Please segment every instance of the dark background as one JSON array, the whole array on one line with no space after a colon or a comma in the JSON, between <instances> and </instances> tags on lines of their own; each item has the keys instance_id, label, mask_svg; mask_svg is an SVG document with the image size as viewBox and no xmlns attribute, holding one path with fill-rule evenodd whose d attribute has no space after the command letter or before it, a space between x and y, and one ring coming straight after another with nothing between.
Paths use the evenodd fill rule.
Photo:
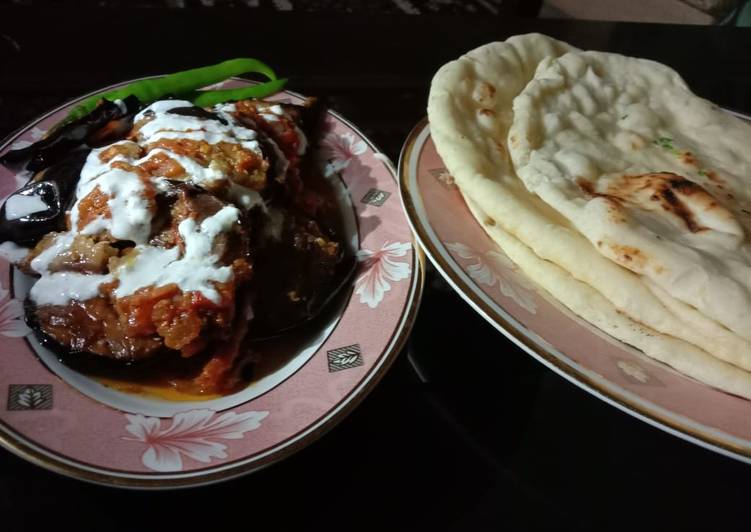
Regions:
<instances>
[{"instance_id":1,"label":"dark background","mask_svg":"<svg viewBox=\"0 0 751 532\"><path fill-rule=\"evenodd\" d=\"M0 530L39 530L53 522L98 530L131 530L188 527L294 530L341 529L346 530L651 529L749 529L748 502L751 467L694 446L647 425L595 399L543 367L518 350L478 316L430 270L420 313L409 345L380 384L349 417L319 441L285 461L246 477L214 486L171 492L135 492L99 487L56 476L0 450ZM751 29L596 23L515 18L501 8L498 14L442 11L415 16L376 12L346 14L227 9L68 9L0 6L0 138L66 99L116 81L211 63L233 56L258 56L291 78L289 89L328 97L332 107L357 124L394 161L408 132L424 115L430 80L437 67L478 45L528 31L541 31L584 48L612 51L659 60L679 70L696 92L726 107L751 112Z\"/></svg>"}]
</instances>

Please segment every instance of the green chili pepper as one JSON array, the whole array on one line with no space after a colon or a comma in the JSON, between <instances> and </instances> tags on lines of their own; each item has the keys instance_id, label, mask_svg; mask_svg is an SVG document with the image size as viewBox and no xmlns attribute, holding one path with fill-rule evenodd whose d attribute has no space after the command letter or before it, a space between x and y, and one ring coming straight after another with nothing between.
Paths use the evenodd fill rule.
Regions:
<instances>
[{"instance_id":1,"label":"green chili pepper","mask_svg":"<svg viewBox=\"0 0 751 532\"><path fill-rule=\"evenodd\" d=\"M273 82L277 79L274 72L269 66L258 60L250 58L240 58L226 61L213 65L174 73L161 78L155 78L138 81L121 88L91 96L74 108L64 120L64 124L88 114L95 108L101 99L112 101L132 95L137 97L142 103L149 103L163 97L170 95L176 96L195 91L202 87L223 81L233 76L249 73L260 73Z\"/></svg>"},{"instance_id":2,"label":"green chili pepper","mask_svg":"<svg viewBox=\"0 0 751 532\"><path fill-rule=\"evenodd\" d=\"M232 89L202 91L198 91L192 101L197 107L206 107L229 101L234 101L249 98L261 98L275 93L279 91L285 86L287 79L278 79L256 85Z\"/></svg>"}]
</instances>

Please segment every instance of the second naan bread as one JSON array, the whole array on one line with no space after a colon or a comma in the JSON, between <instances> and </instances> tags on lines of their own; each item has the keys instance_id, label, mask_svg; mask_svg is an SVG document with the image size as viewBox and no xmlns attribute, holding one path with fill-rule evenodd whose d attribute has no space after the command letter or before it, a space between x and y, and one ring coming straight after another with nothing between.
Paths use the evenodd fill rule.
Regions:
<instances>
[{"instance_id":1,"label":"second naan bread","mask_svg":"<svg viewBox=\"0 0 751 532\"><path fill-rule=\"evenodd\" d=\"M598 52L576 52L543 61L531 81L514 101L512 125L509 132L509 150L517 173L528 189L567 218L603 255L627 269L641 275L678 300L692 306L744 338L751 339L751 250L746 236L751 228L751 126L691 93L679 75L666 66L651 61Z\"/></svg>"}]
</instances>

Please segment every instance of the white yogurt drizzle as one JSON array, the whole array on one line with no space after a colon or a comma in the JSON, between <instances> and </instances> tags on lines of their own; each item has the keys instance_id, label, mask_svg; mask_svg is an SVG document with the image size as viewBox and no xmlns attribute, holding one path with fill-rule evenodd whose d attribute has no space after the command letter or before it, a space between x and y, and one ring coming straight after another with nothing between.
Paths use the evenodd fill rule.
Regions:
<instances>
[{"instance_id":1,"label":"white yogurt drizzle","mask_svg":"<svg viewBox=\"0 0 751 532\"><path fill-rule=\"evenodd\" d=\"M45 211L49 208L45 203L42 198L37 195L26 195L16 194L9 197L5 205L5 218L10 221L18 219L39 212Z\"/></svg>"},{"instance_id":2,"label":"white yogurt drizzle","mask_svg":"<svg viewBox=\"0 0 751 532\"><path fill-rule=\"evenodd\" d=\"M59 233L53 241L53 243L31 260L30 265L33 270L42 275L49 273L49 267L53 260L59 255L67 251L70 247L75 237L73 232Z\"/></svg>"},{"instance_id":3,"label":"white yogurt drizzle","mask_svg":"<svg viewBox=\"0 0 751 532\"><path fill-rule=\"evenodd\" d=\"M83 197L82 192L89 182L112 168L112 163L119 161L131 163L132 159L123 155L118 155L107 162L103 162L99 156L106 150L115 146L132 146L137 149L138 144L128 140L122 140L100 148L93 149L89 154L81 171L80 178L77 185L76 196L79 198Z\"/></svg>"},{"instance_id":4,"label":"white yogurt drizzle","mask_svg":"<svg viewBox=\"0 0 751 532\"><path fill-rule=\"evenodd\" d=\"M190 102L178 100L168 100L154 103L136 115L134 122L150 117L152 118L142 126L138 133L139 141L143 144L153 143L161 139L187 138L193 140L204 140L212 144L224 141L239 144L243 147L261 155L256 132L238 123L230 114L225 111L216 112L226 123L216 120L188 116L169 113L171 109L193 106Z\"/></svg>"},{"instance_id":5,"label":"white yogurt drizzle","mask_svg":"<svg viewBox=\"0 0 751 532\"><path fill-rule=\"evenodd\" d=\"M162 248L151 246L137 246L134 251L136 254L133 260L126 260L124 264L113 273L120 282L114 293L118 297L124 297L146 286L163 286L175 283L183 292L198 291L215 303L220 303L220 297L211 282L225 282L232 278L231 266L218 266L219 257L212 253L213 240L221 233L228 231L238 220L240 212L235 206L225 206L215 214L203 220L199 225L190 217L179 224L178 231L183 239L185 246L184 255L180 257L178 248Z\"/></svg>"},{"instance_id":6,"label":"white yogurt drizzle","mask_svg":"<svg viewBox=\"0 0 751 532\"><path fill-rule=\"evenodd\" d=\"M144 197L146 187L138 174L117 168L112 168L80 187L81 199L97 188L109 197L107 204L111 213L111 217L106 218L99 216L80 230L81 234L94 235L107 229L113 237L123 240L130 240L137 243L144 243L148 238L151 227L152 213L148 202ZM71 214L71 221L77 229L80 201L75 204Z\"/></svg>"},{"instance_id":7,"label":"white yogurt drizzle","mask_svg":"<svg viewBox=\"0 0 751 532\"><path fill-rule=\"evenodd\" d=\"M32 260L30 266L42 276L31 289L30 298L38 304L66 305L72 300L82 301L98 296L100 284L116 279L120 282L114 292L117 297L125 297L144 287L176 284L182 291L198 291L217 304L221 298L212 283L229 281L233 276L231 266L221 266L212 251L214 239L237 223L241 210L246 211L256 207L267 209L259 193L234 182L216 164L205 168L195 160L152 145L162 139L187 139L214 144L220 142L233 143L261 155L261 150L256 131L238 123L232 115L236 110L234 104L219 104L211 110L227 122L168 113L171 109L193 106L189 101L167 100L153 103L135 116L134 123L147 119L138 131L137 143L125 140L91 151L82 169L71 214L72 231L58 235L53 244ZM186 219L177 227L185 245L181 256L180 247L164 248L147 245L153 214L145 194L148 186L137 173L111 167L117 160L136 167L159 153L167 155L185 169L184 181L199 186L224 184L228 197L237 207L227 206L198 224L194 219ZM49 264L60 254L68 250L76 234L95 235L107 230L114 238L136 242L133 253L108 275L92 275L70 272L49 272ZM107 204L112 216L96 218L78 230L80 201L97 188L108 197ZM135 153L145 147L146 153L140 160L122 153L106 162L101 161L100 154L114 145L133 146ZM165 176L151 177L151 184L159 191L167 191L171 186ZM288 163L276 144L270 142L285 173ZM263 115L283 116L284 112L281 106L273 105ZM28 212L39 205L20 205L13 213ZM299 129L300 153L305 151L307 140ZM0 256L14 252L9 248L4 252L0 248Z\"/></svg>"},{"instance_id":8,"label":"white yogurt drizzle","mask_svg":"<svg viewBox=\"0 0 751 532\"><path fill-rule=\"evenodd\" d=\"M58 272L44 275L32 286L28 296L38 305L67 305L73 300L84 301L98 296L101 285L112 280L111 275L89 275L73 272Z\"/></svg>"},{"instance_id":9,"label":"white yogurt drizzle","mask_svg":"<svg viewBox=\"0 0 751 532\"><path fill-rule=\"evenodd\" d=\"M32 287L28 296L38 305L66 305L72 300L83 301L98 296L100 284L113 280L111 275L90 275L74 272L49 272L49 266L58 255L67 251L75 238L75 234L71 232L58 234L52 244L30 262L30 267L42 276Z\"/></svg>"}]
</instances>

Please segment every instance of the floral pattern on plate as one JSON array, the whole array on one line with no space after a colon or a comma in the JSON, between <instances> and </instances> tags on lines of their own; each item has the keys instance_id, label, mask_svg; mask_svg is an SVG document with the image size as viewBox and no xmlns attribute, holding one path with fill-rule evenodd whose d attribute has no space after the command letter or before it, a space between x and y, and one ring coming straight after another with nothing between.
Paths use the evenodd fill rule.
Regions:
<instances>
[{"instance_id":1,"label":"floral pattern on plate","mask_svg":"<svg viewBox=\"0 0 751 532\"><path fill-rule=\"evenodd\" d=\"M529 312L534 314L537 307L531 291L532 285L527 279L515 272L517 268L505 254L495 250L488 251L482 256L465 244L459 242L445 243L448 249L457 256L470 262L466 267L468 273L473 280L490 288L497 284L501 293ZM510 279L498 274L499 270L509 277L513 275L514 279ZM492 262L498 265L497 269L491 267Z\"/></svg>"},{"instance_id":2,"label":"floral pattern on plate","mask_svg":"<svg viewBox=\"0 0 751 532\"><path fill-rule=\"evenodd\" d=\"M209 463L213 459L228 459L227 445L218 440L231 440L242 439L247 432L259 429L262 420L270 413L252 411L243 413L227 412L217 415L213 410L205 409L191 411L178 414L164 424L160 418L128 414L124 415L129 422L125 428L134 437L122 437L127 441L138 441L148 445L141 458L145 467L157 472L173 472L183 470L183 456L202 463Z\"/></svg>"},{"instance_id":3,"label":"floral pattern on plate","mask_svg":"<svg viewBox=\"0 0 751 532\"><path fill-rule=\"evenodd\" d=\"M24 314L23 303L16 299L10 297L9 291L0 284L0 334L9 337L25 337L30 331L24 320Z\"/></svg>"},{"instance_id":4,"label":"floral pattern on plate","mask_svg":"<svg viewBox=\"0 0 751 532\"><path fill-rule=\"evenodd\" d=\"M353 159L365 153L367 147L364 141L355 137L352 132L347 132L343 134L331 134L327 135L321 144L322 148L322 157L328 161L324 169L324 176L330 176L345 169Z\"/></svg>"},{"instance_id":5,"label":"floral pattern on plate","mask_svg":"<svg viewBox=\"0 0 751 532\"><path fill-rule=\"evenodd\" d=\"M410 276L411 270L409 263L395 260L406 255L411 248L411 243L387 242L377 251L362 249L358 251L357 256L362 265L360 269L364 272L355 280L355 294L360 295L360 302L373 309L377 307L383 299L386 293L391 290L391 283L406 279Z\"/></svg>"}]
</instances>

